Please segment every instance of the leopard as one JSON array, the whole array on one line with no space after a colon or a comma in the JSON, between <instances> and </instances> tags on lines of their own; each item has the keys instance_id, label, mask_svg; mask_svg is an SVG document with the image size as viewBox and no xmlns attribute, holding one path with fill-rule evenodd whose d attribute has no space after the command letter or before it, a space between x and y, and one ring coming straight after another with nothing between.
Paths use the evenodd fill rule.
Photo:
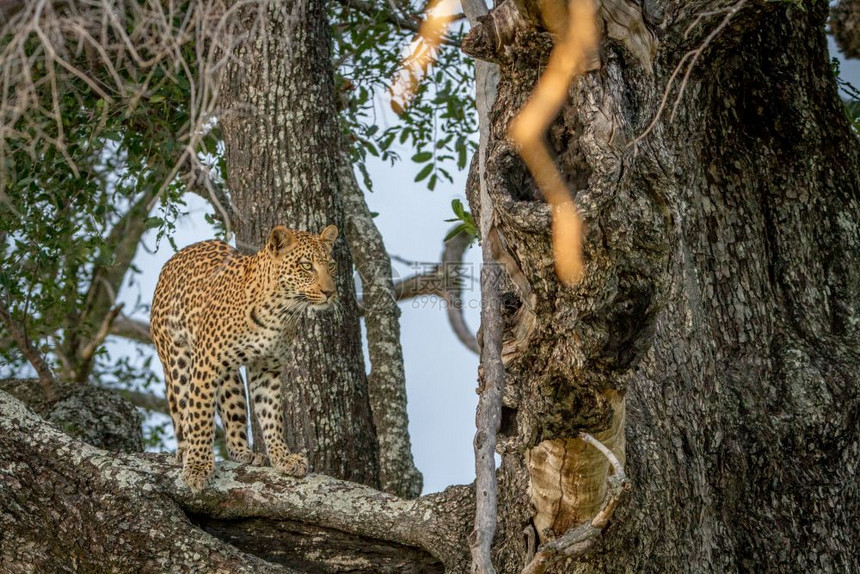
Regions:
<instances>
[{"instance_id":1,"label":"leopard","mask_svg":"<svg viewBox=\"0 0 860 574\"><path fill-rule=\"evenodd\" d=\"M223 422L228 458L240 463L261 466L267 463L279 472L296 477L306 476L309 461L302 453L291 453L284 439L280 375L292 341L299 337L302 317L337 306L336 269L332 251L339 229L330 224L318 234L274 225L262 249L246 255L219 239L199 242L179 250L165 264L159 276L151 307L151 335L164 371L166 396L177 442L177 460L182 466L182 478L193 491L205 489L214 473L215 411ZM253 409L259 422L266 455L256 453L249 447L246 391L240 369L244 365Z\"/></svg>"}]
</instances>

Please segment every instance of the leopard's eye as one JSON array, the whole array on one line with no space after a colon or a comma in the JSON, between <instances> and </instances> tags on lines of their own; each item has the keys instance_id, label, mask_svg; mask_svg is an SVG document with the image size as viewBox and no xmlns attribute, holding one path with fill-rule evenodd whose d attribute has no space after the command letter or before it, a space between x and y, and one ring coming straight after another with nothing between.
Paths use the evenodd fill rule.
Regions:
<instances>
[{"instance_id":1,"label":"leopard's eye","mask_svg":"<svg viewBox=\"0 0 860 574\"><path fill-rule=\"evenodd\" d=\"M329 271L333 273L336 269L336 264L333 260L328 263L328 267Z\"/></svg>"},{"instance_id":2,"label":"leopard's eye","mask_svg":"<svg viewBox=\"0 0 860 574\"><path fill-rule=\"evenodd\" d=\"M301 268L305 270L306 271L311 271L313 267L311 262L305 261L301 261L300 264Z\"/></svg>"}]
</instances>

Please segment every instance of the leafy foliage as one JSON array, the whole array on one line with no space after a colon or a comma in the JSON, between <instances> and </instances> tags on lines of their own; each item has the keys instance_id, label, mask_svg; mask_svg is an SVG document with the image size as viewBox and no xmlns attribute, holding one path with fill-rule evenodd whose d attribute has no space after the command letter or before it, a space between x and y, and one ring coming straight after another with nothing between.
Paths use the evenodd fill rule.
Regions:
<instances>
[{"instance_id":1,"label":"leafy foliage","mask_svg":"<svg viewBox=\"0 0 860 574\"><path fill-rule=\"evenodd\" d=\"M451 170L465 168L469 157L476 147L473 136L477 128L474 106L474 74L471 60L456 47L464 34L463 25L455 25L449 32L448 41L438 51L436 61L406 108L392 110L388 102L388 91L415 39L415 32L392 24L392 8L383 1L373 5L375 12L370 15L351 6L345 1L330 4L335 55L338 66L339 87L342 97L344 129L353 144L353 158L362 174L365 186L372 190L372 183L364 163L370 155L392 163L402 159L398 150L411 150L411 159L417 166L415 182L422 182L431 190L435 189L441 179L452 181ZM400 8L411 21L417 22L421 15L420 9L408 3Z\"/></svg>"},{"instance_id":2,"label":"leafy foliage","mask_svg":"<svg viewBox=\"0 0 860 574\"><path fill-rule=\"evenodd\" d=\"M33 341L38 341L67 379L85 380L97 359L84 352L108 312L125 279L142 233L154 227L167 234L181 212L184 187L175 169L188 144L187 133L194 123L188 103L193 71L175 60L143 70L131 61L121 67L114 62L96 61L86 52L73 53L64 42L73 38L57 36L50 47L35 31L31 35L5 36L6 69L28 66L19 100L4 100L1 109L3 124L0 172L5 184L0 202L0 270L0 300ZM14 372L23 362L9 344L0 344L9 371ZM210 133L199 138L201 152L212 148L218 141ZM26 63L9 57L17 41L28 56ZM84 72L60 74L57 54L62 54L64 66ZM137 57L157 61L157 54L140 51ZM195 56L190 42L182 48L187 59ZM161 214L151 217L151 209L160 202ZM132 379L141 374L131 371L121 378Z\"/></svg>"},{"instance_id":3,"label":"leafy foliage","mask_svg":"<svg viewBox=\"0 0 860 574\"><path fill-rule=\"evenodd\" d=\"M453 199L451 205L456 218L444 220L447 222L461 222L450 230L444 239L446 241L460 233L465 233L471 237L470 242L480 238L480 233L477 228L470 212L466 211L460 199Z\"/></svg>"}]
</instances>

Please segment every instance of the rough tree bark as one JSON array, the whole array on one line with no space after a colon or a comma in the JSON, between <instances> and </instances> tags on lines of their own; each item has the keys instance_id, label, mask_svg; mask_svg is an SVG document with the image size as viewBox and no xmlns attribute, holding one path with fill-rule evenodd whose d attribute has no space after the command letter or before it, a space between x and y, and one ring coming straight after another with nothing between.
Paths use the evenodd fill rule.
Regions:
<instances>
[{"instance_id":1,"label":"rough tree bark","mask_svg":"<svg viewBox=\"0 0 860 574\"><path fill-rule=\"evenodd\" d=\"M573 564L557 565L557 572L690 571L855 571L860 565L853 541L860 535L860 490L857 483L860 278L860 147L847 122L831 76L824 33L827 6L687 1L645 5L649 30L630 28L638 42L608 26L602 47L602 67L573 82L568 101L547 136L587 223L585 280L573 289L558 284L551 263L550 212L506 136L507 124L531 92L552 43L527 2L519 10L532 24L505 37L502 21L485 21L465 44L477 55L500 63L501 75L487 163L489 189L514 286L509 288L506 403L503 415L500 523L496 538L496 565L504 572L517 572L524 564L523 526L531 519L523 496L531 476L537 544L591 518L603 496L608 466L576 438L579 429L597 434L626 460L634 491L592 553ZM677 83L668 91L668 106L645 137L635 142L655 117L673 71L707 41L681 95Z\"/></svg>"},{"instance_id":2,"label":"rough tree bark","mask_svg":"<svg viewBox=\"0 0 860 574\"><path fill-rule=\"evenodd\" d=\"M275 223L317 232L332 222L344 233L344 215L338 191L338 152L342 138L335 109L330 37L323 4L315 0L297 0L271 4L259 9L262 20L259 35L236 50L236 58L227 68L222 118L237 244L242 248L258 249ZM321 313L302 321L282 383L286 400L287 440L291 448L306 451L313 470L379 487L378 446L369 402L352 276L352 261L342 238L334 247L338 268L337 285L343 313Z\"/></svg>"},{"instance_id":3,"label":"rough tree bark","mask_svg":"<svg viewBox=\"0 0 860 574\"><path fill-rule=\"evenodd\" d=\"M404 500L358 484L312 474L299 481L268 469L222 463L211 486L201 493L193 493L181 479L180 468L169 454L135 455L109 453L76 440L27 409L22 403L0 390L0 571L5 572L242 572L419 572L464 571L468 562L464 537L474 508L470 488L460 486L416 500Z\"/></svg>"}]
</instances>

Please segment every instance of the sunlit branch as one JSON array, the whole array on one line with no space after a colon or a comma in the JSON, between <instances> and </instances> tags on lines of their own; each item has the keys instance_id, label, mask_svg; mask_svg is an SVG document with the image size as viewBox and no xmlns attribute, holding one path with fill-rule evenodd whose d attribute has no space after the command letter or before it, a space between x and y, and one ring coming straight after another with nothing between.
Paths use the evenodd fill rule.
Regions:
<instances>
[{"instance_id":1,"label":"sunlit branch","mask_svg":"<svg viewBox=\"0 0 860 574\"><path fill-rule=\"evenodd\" d=\"M592 64L597 38L595 7L591 0L570 0L566 27L558 30L562 35L550 55L546 71L540 77L536 88L528 102L510 124L509 134L519 147L519 151L545 198L552 208L553 247L557 276L565 284L575 284L583 275L582 246L583 225L568 188L557 168L543 138L548 128L568 96L568 88L574 76L587 70ZM557 15L544 14L544 21L559 21Z\"/></svg>"}]
</instances>

